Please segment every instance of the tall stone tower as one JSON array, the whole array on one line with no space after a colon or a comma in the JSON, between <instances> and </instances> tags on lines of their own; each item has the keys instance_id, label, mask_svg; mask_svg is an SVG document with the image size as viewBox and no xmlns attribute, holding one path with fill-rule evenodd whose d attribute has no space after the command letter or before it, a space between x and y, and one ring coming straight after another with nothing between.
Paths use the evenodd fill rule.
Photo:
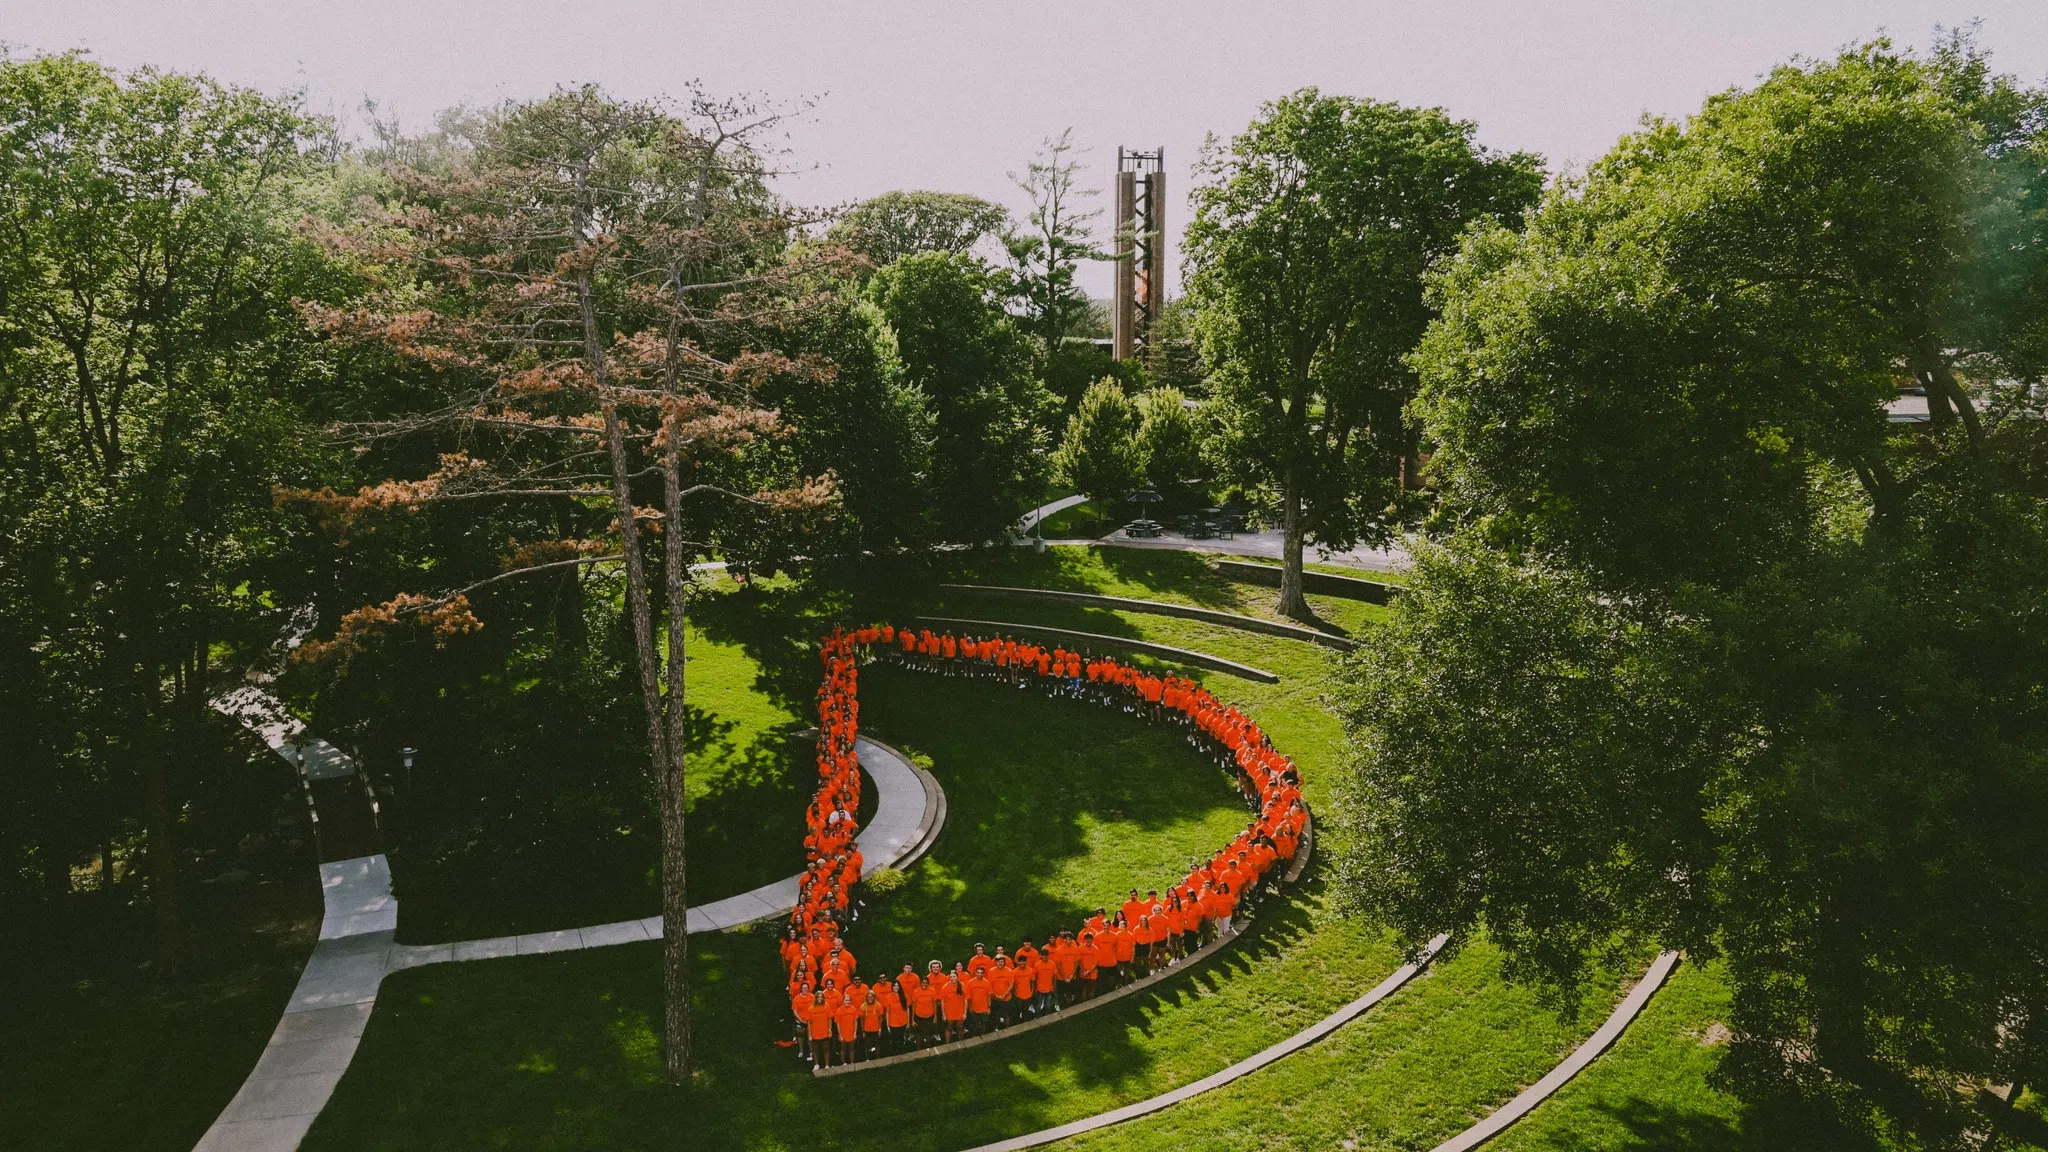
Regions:
<instances>
[{"instance_id":1,"label":"tall stone tower","mask_svg":"<svg viewBox=\"0 0 2048 1152\"><path fill-rule=\"evenodd\" d=\"M1147 350L1152 325L1164 301L1164 280L1166 265L1164 214L1166 201L1163 162L1163 145L1150 153L1119 147L1115 190L1116 252L1112 326L1112 351L1119 360L1141 355Z\"/></svg>"}]
</instances>

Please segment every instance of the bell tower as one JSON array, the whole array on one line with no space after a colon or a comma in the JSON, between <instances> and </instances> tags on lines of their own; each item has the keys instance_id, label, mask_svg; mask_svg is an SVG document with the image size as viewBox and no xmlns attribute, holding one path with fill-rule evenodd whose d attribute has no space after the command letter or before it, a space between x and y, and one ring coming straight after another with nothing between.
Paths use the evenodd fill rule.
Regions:
<instances>
[{"instance_id":1,"label":"bell tower","mask_svg":"<svg viewBox=\"0 0 2048 1152\"><path fill-rule=\"evenodd\" d=\"M1112 304L1112 350L1117 360L1142 355L1148 348L1152 325L1164 301L1165 246L1164 237L1165 184L1162 146L1149 152L1119 147L1115 189L1116 257Z\"/></svg>"}]
</instances>

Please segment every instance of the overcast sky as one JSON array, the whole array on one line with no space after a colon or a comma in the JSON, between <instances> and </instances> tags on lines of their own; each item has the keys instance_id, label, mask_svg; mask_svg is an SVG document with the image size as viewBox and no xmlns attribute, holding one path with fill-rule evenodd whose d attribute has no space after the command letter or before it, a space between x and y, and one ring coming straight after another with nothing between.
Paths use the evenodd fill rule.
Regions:
<instances>
[{"instance_id":1,"label":"overcast sky","mask_svg":"<svg viewBox=\"0 0 2048 1152\"><path fill-rule=\"evenodd\" d=\"M1171 231L1183 223L1190 166L1206 133L1238 132L1265 100L1309 84L1336 93L1439 106L1476 123L1487 146L1539 151L1556 171L1594 159L1644 114L1685 115L1709 93L1744 83L1792 55L1822 55L1884 31L1914 47L1928 44L1934 27L1982 19L1980 38L1999 68L2038 83L2048 72L2048 0L1716 0L1692 3L1604 0L1390 3L1133 2L1004 4L643 0L349 0L0 0L0 41L32 51L83 48L117 68L155 63L273 92L303 86L319 109L345 114L368 95L416 125L447 105L537 95L556 85L595 81L624 96L675 94L693 77L715 92L758 91L777 98L820 97L819 107L789 137L802 170L784 182L784 192L808 204L832 204L902 187L968 191L1018 206L1007 172L1019 169L1041 137L1072 125L1101 186L1119 145L1167 149ZM1085 283L1105 296L1108 276L1098 268Z\"/></svg>"}]
</instances>

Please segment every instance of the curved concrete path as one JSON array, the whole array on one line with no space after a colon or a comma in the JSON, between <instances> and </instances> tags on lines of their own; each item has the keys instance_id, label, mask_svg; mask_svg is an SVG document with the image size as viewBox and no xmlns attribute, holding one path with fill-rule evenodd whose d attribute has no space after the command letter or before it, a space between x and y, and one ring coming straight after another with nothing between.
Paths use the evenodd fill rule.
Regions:
<instances>
[{"instance_id":1,"label":"curved concrete path","mask_svg":"<svg viewBox=\"0 0 2048 1152\"><path fill-rule=\"evenodd\" d=\"M1090 498L1084 494L1076 494L1052 502L1026 512L1020 519L1015 530L1020 534L1027 534L1037 528L1039 524L1062 511L1088 502Z\"/></svg>"},{"instance_id":2,"label":"curved concrete path","mask_svg":"<svg viewBox=\"0 0 2048 1152\"><path fill-rule=\"evenodd\" d=\"M422 964L564 951L659 939L664 929L662 916L577 929L425 946L395 944L398 905L391 893L388 860L381 854L319 865L325 906L320 939L256 1067L195 1148L195 1152L291 1152L296 1149L351 1062L386 974ZM857 840L865 858L864 871L909 864L935 840L945 815L944 797L935 780L894 749L862 737L856 744L857 760L877 787L877 810ZM255 729L274 750L308 774L320 763L330 775L351 775L355 768L346 755L310 737L274 697L254 686L237 689L214 702L216 708ZM788 912L797 897L798 877L793 877L689 910L687 932L719 930Z\"/></svg>"}]
</instances>

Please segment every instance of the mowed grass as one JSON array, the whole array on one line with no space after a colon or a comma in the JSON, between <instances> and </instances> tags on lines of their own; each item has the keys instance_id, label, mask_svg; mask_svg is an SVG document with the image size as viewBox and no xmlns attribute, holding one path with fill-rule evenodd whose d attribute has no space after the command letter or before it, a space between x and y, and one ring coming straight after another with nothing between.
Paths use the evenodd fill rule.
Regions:
<instances>
[{"instance_id":1,"label":"mowed grass","mask_svg":"<svg viewBox=\"0 0 2048 1152\"><path fill-rule=\"evenodd\" d=\"M690 814L688 880L693 904L713 901L792 875L805 864L800 837L785 834L802 826L802 814L815 787L814 744L794 734L814 719L801 717L761 687L762 667L742 645L693 626L688 630L687 679L690 736L686 754L686 786ZM572 842L549 845L565 860L564 871L579 874L575 882L550 885L495 884L479 889L459 877L423 874L433 861L400 861L400 940L427 943L566 928L654 915L661 910L657 836L652 828L621 828L611 834L627 840L627 852L601 854L607 860L623 855L629 866L594 872L578 864L589 846ZM641 766L629 765L624 770L637 776Z\"/></svg>"},{"instance_id":2,"label":"mowed grass","mask_svg":"<svg viewBox=\"0 0 2048 1152\"><path fill-rule=\"evenodd\" d=\"M698 1080L684 1091L659 1084L657 954L651 946L413 970L389 980L361 1053L305 1146L311 1149L486 1147L531 1148L958 1149L1091 1115L1195 1080L1297 1032L1368 989L1400 963L1393 940L1336 912L1314 875L1229 952L1151 992L1057 1026L942 1059L818 1082L773 1042L788 1033L770 929L694 938ZM1174 870L1245 819L1224 778L1162 730L1082 704L976 682L873 669L863 676L863 725L930 760L952 804L947 832L899 898L865 918L850 938L865 971L963 954L975 942L1009 944ZM1579 1016L1567 1021L1499 978L1497 954L1477 941L1326 1041L1242 1081L1127 1126L1069 1143L1090 1148L1430 1148L1533 1082L1606 1017L1621 981L1600 981ZM1277 686L1197 671L1211 689L1246 708L1301 765L1311 804L1329 798L1341 755L1341 729L1324 703L1333 653L1304 643L1167 618L992 601L946 603L932 597L928 612L1078 627L1209 651L1280 673ZM1270 614L1271 590L1224 581L1195 556L1057 549L968 557L949 578L1070 588ZM1317 604L1325 619L1353 629L1382 609L1347 601ZM1534 1147L1578 1148L1567 1132Z\"/></svg>"}]
</instances>

